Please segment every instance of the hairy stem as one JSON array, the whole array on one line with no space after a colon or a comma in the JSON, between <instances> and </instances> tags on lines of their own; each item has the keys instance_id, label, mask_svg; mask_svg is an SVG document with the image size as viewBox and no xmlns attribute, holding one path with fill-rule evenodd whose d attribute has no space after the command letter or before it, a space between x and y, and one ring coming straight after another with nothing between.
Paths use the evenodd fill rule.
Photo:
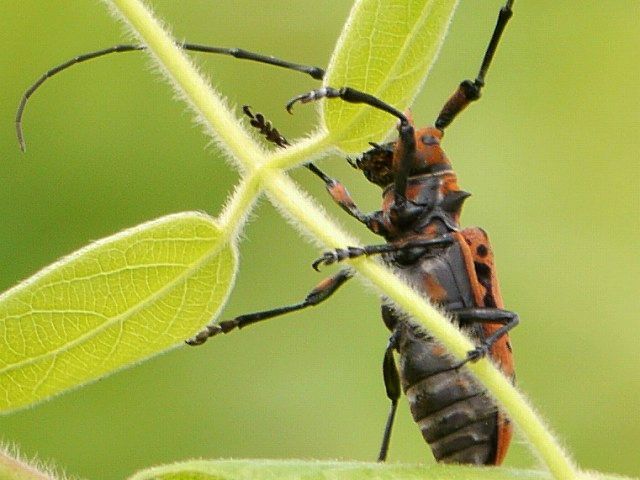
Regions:
<instances>
[{"instance_id":1,"label":"hairy stem","mask_svg":"<svg viewBox=\"0 0 640 480\"><path fill-rule=\"evenodd\" d=\"M55 480L53 477L43 472L13 456L4 448L0 448L0 478L10 480Z\"/></svg>"}]
</instances>

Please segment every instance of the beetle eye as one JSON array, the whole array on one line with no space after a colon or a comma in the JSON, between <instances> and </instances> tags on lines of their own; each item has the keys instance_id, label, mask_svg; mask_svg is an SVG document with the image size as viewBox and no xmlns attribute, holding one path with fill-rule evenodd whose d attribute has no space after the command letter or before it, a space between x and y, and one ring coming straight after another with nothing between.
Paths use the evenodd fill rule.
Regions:
<instances>
[{"instance_id":1,"label":"beetle eye","mask_svg":"<svg viewBox=\"0 0 640 480\"><path fill-rule=\"evenodd\" d=\"M439 141L435 136L431 135L423 135L421 139L424 144L427 145L438 145Z\"/></svg>"}]
</instances>

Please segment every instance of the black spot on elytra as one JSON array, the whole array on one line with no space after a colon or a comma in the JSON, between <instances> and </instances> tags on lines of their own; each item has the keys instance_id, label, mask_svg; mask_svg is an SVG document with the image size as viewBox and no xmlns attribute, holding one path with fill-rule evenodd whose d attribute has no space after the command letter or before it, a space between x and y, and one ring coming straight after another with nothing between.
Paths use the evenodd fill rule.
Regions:
<instances>
[{"instance_id":1,"label":"black spot on elytra","mask_svg":"<svg viewBox=\"0 0 640 480\"><path fill-rule=\"evenodd\" d=\"M492 294L488 291L484 296L483 298L483 302L485 307L490 307L494 308L496 307L496 303L494 298Z\"/></svg>"},{"instance_id":2,"label":"black spot on elytra","mask_svg":"<svg viewBox=\"0 0 640 480\"><path fill-rule=\"evenodd\" d=\"M483 298L483 302L485 307L496 307L496 303L492 293L491 274L491 268L486 264L482 262L474 262L474 266L479 283L485 288L486 292Z\"/></svg>"},{"instance_id":3,"label":"black spot on elytra","mask_svg":"<svg viewBox=\"0 0 640 480\"><path fill-rule=\"evenodd\" d=\"M488 253L488 248L483 244L479 244L476 249L476 253L481 257L486 257Z\"/></svg>"},{"instance_id":4,"label":"black spot on elytra","mask_svg":"<svg viewBox=\"0 0 640 480\"><path fill-rule=\"evenodd\" d=\"M486 288L490 285L491 277L491 271L490 267L486 264L482 262L477 262L477 260L474 264L476 274L480 283Z\"/></svg>"}]
</instances>

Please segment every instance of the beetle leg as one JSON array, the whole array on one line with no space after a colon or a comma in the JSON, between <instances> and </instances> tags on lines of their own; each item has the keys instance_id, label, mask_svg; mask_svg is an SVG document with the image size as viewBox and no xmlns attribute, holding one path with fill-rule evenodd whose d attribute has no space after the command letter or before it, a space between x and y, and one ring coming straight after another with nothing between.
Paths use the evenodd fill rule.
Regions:
<instances>
[{"instance_id":1,"label":"beetle leg","mask_svg":"<svg viewBox=\"0 0 640 480\"><path fill-rule=\"evenodd\" d=\"M398 127L399 133L398 147L400 151L400 157L395 174L395 207L401 216L406 205L406 191L407 181L415 155L416 148L414 127L408 117L392 106L372 95L349 87L335 88L327 86L298 95L290 100L285 107L290 114L294 105L298 102L307 103L324 98L330 99L337 98L350 103L362 103L386 112L398 118L400 122Z\"/></svg>"},{"instance_id":2,"label":"beetle leg","mask_svg":"<svg viewBox=\"0 0 640 480\"><path fill-rule=\"evenodd\" d=\"M307 168L321 179L325 184L327 191L336 204L337 204L346 212L351 216L366 226L374 233L381 235L385 234L386 230L380 219L381 212L379 211L367 214L363 213L356 205L350 194L341 182L328 176L312 163L308 163L304 165Z\"/></svg>"},{"instance_id":3,"label":"beetle leg","mask_svg":"<svg viewBox=\"0 0 640 480\"><path fill-rule=\"evenodd\" d=\"M378 462L382 462L386 461L392 429L401 392L400 379L393 353L397 345L395 332L391 337L385 351L383 362L383 377L385 386L386 394L391 403L390 409L385 426L381 445L378 457Z\"/></svg>"},{"instance_id":4,"label":"beetle leg","mask_svg":"<svg viewBox=\"0 0 640 480\"><path fill-rule=\"evenodd\" d=\"M303 165L323 181L329 194L332 198L343 210L366 226L373 232L383 236L386 230L379 218L382 213L378 211L371 214L366 214L360 211L351 196L342 183L328 176L314 164L310 162ZM274 127L270 121L266 120L263 114L259 113L254 114L249 106L245 105L243 111L250 121L251 126L255 127L269 141L282 148L286 148L290 145L286 138Z\"/></svg>"},{"instance_id":5,"label":"beetle leg","mask_svg":"<svg viewBox=\"0 0 640 480\"><path fill-rule=\"evenodd\" d=\"M499 323L503 325L488 337L478 346L467 353L467 358L458 364L455 368L458 368L470 361L475 362L484 357L488 354L492 346L502 337L519 324L519 318L517 314L507 310L496 308L466 308L451 311L461 323L469 323L473 322L482 323Z\"/></svg>"},{"instance_id":6,"label":"beetle leg","mask_svg":"<svg viewBox=\"0 0 640 480\"><path fill-rule=\"evenodd\" d=\"M401 159L395 177L395 203L400 211L406 203L406 183L415 154L415 141L414 128L407 116L392 106L372 95L349 87L335 88L326 86L299 95L290 100L285 107L290 114L294 105L298 102L307 103L324 98L330 99L337 98L350 103L361 103L386 112L398 118L400 122L398 127L399 133L399 143L401 151Z\"/></svg>"},{"instance_id":7,"label":"beetle leg","mask_svg":"<svg viewBox=\"0 0 640 480\"><path fill-rule=\"evenodd\" d=\"M227 333L237 328L239 329L252 324L271 318L319 304L328 298L343 284L353 276L352 270L344 269L338 272L334 275L321 281L306 297L302 302L269 310L242 315L230 320L210 324L206 326L192 338L185 340L187 344L193 346L201 345L210 337L223 333Z\"/></svg>"},{"instance_id":8,"label":"beetle leg","mask_svg":"<svg viewBox=\"0 0 640 480\"><path fill-rule=\"evenodd\" d=\"M324 252L322 256L315 260L312 265L315 270L318 270L320 265L328 265L348 259L352 259L362 256L369 256L379 254L398 252L414 249L424 249L425 251L431 248L450 246L454 241L450 234L446 234L435 238L427 239L414 240L401 244L390 243L360 247L350 247Z\"/></svg>"},{"instance_id":9,"label":"beetle leg","mask_svg":"<svg viewBox=\"0 0 640 480\"><path fill-rule=\"evenodd\" d=\"M400 111L376 97L367 93L349 87L335 88L327 86L298 95L289 101L285 107L290 114L294 105L298 102L307 103L324 98L330 99L338 98L350 103L362 103L386 112L400 119L398 145L400 160L396 168L394 184L395 202L395 208L401 217L407 207L406 192L407 181L415 156L416 147L414 127L409 119Z\"/></svg>"},{"instance_id":10,"label":"beetle leg","mask_svg":"<svg viewBox=\"0 0 640 480\"><path fill-rule=\"evenodd\" d=\"M466 80L461 83L456 91L448 100L442 109L434 125L442 131L448 126L461 111L474 101L480 98L481 90L485 83L485 77L495 53L503 32L509 20L513 15L512 6L515 0L507 0L506 4L500 9L496 25L483 59L478 75L474 81Z\"/></svg>"},{"instance_id":11,"label":"beetle leg","mask_svg":"<svg viewBox=\"0 0 640 480\"><path fill-rule=\"evenodd\" d=\"M349 87L343 87L338 89L327 86L301 94L293 98L287 103L286 108L289 113L292 113L293 106L298 102L303 103L307 103L325 98L329 99L338 98L350 103L361 103L386 112L398 118L402 124L410 124L409 119L401 112L392 106L372 95Z\"/></svg>"}]
</instances>

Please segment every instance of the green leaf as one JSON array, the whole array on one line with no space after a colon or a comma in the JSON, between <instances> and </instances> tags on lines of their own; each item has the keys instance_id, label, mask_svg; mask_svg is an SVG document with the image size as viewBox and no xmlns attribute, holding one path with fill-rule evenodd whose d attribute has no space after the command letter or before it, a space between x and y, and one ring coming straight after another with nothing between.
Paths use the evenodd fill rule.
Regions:
<instances>
[{"instance_id":1,"label":"green leaf","mask_svg":"<svg viewBox=\"0 0 640 480\"><path fill-rule=\"evenodd\" d=\"M128 480L308 480L477 480L553 480L551 474L547 472L496 467L484 467L436 464L422 465L382 464L378 463L284 460L223 460L207 461L197 460L156 467L136 473ZM594 474L590 474L580 478L595 480L622 480L622 477Z\"/></svg>"},{"instance_id":2,"label":"green leaf","mask_svg":"<svg viewBox=\"0 0 640 480\"><path fill-rule=\"evenodd\" d=\"M98 241L62 259L0 296L0 413L21 408L93 380L178 345L212 319L224 304L235 278L237 259L235 247L229 244L212 218L201 213L189 212L163 217Z\"/></svg>"},{"instance_id":3,"label":"green leaf","mask_svg":"<svg viewBox=\"0 0 640 480\"><path fill-rule=\"evenodd\" d=\"M440 49L458 0L359 0L353 8L331 58L324 83L336 88L347 86L372 94L402 111L407 109L417 94ZM381 141L397 121L391 116L367 106L331 100L322 102L321 112L324 125L342 149L348 152L358 152L368 148L367 141Z\"/></svg>"}]
</instances>

